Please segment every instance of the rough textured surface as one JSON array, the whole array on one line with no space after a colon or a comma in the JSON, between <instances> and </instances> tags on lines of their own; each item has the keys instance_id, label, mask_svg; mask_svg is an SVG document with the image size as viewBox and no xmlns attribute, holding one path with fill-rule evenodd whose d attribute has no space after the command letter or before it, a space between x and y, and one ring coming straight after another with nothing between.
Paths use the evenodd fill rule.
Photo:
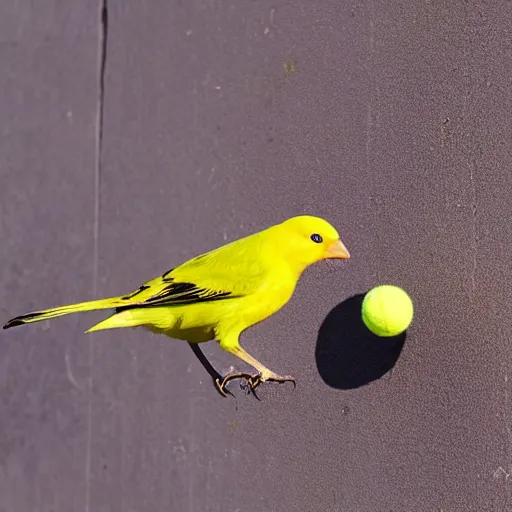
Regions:
<instances>
[{"instance_id":1,"label":"rough textured surface","mask_svg":"<svg viewBox=\"0 0 512 512\"><path fill-rule=\"evenodd\" d=\"M0 311L3 323L16 311L24 311L61 301L73 301L93 295L93 246L98 85L98 7L80 2L26 2L6 1L0 5L0 201ZM0 511L5 512L83 510L85 506L87 445L88 377L90 372L87 340L80 339L84 319L70 317L59 325L41 324L34 328L3 331L0 337Z\"/></svg>"},{"instance_id":2,"label":"rough textured surface","mask_svg":"<svg viewBox=\"0 0 512 512\"><path fill-rule=\"evenodd\" d=\"M125 292L189 257L297 213L324 215L338 227L353 259L335 268L320 264L305 274L292 301L277 315L243 335L245 348L277 371L296 375L299 387L266 387L259 402L238 392L238 402L220 399L187 345L139 331L82 334L101 314L76 316L3 332L0 345L0 511L276 511L512 511L511 323L510 282L512 163L512 2L440 2L238 1L109 1L102 118L99 111L101 54L104 31L99 5L79 1L33 3L12 1L0 5L0 174L0 310L5 319L30 309ZM338 304L384 281L403 286L415 300L416 317L402 350L402 338L383 349L370 339L360 341L368 351L368 366L353 339L360 331L332 321L350 318L358 299ZM221 371L234 361L211 344L205 349ZM348 378L336 378L336 365Z\"/></svg>"}]
</instances>

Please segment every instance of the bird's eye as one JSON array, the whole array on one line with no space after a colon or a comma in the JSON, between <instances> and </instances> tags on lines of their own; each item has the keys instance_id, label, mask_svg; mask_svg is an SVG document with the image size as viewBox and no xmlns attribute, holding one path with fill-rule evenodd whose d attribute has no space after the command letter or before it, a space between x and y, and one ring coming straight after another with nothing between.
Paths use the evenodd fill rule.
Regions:
<instances>
[{"instance_id":1,"label":"bird's eye","mask_svg":"<svg viewBox=\"0 0 512 512\"><path fill-rule=\"evenodd\" d=\"M310 237L313 242L318 243L322 243L323 239L322 238L319 234L312 234L311 237Z\"/></svg>"}]
</instances>

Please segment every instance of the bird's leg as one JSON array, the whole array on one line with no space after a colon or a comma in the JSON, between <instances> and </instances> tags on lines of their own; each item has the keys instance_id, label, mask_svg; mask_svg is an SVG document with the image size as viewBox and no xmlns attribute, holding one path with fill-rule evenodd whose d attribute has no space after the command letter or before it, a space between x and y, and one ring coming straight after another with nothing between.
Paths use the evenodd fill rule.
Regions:
<instances>
[{"instance_id":1,"label":"bird's leg","mask_svg":"<svg viewBox=\"0 0 512 512\"><path fill-rule=\"evenodd\" d=\"M226 384L231 380L238 378L246 378L249 382L252 377L252 374L245 372L232 372L223 377L212 365L206 357L197 343L188 343L195 355L212 378L216 389L225 397L229 395L234 396L226 387Z\"/></svg>"},{"instance_id":2,"label":"bird's leg","mask_svg":"<svg viewBox=\"0 0 512 512\"><path fill-rule=\"evenodd\" d=\"M259 373L251 376L248 380L251 389L254 390L261 382L270 381L283 383L284 382L291 382L295 385L295 379L291 376L280 376L273 372L246 352L239 344L223 344L221 340L220 344L223 349L231 353L255 368Z\"/></svg>"}]
</instances>

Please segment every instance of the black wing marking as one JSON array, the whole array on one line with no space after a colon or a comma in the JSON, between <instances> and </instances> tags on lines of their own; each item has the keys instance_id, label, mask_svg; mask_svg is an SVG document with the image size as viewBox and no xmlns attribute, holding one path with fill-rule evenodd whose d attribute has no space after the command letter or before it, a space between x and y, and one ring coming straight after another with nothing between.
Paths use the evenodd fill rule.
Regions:
<instances>
[{"instance_id":1,"label":"black wing marking","mask_svg":"<svg viewBox=\"0 0 512 512\"><path fill-rule=\"evenodd\" d=\"M151 287L146 283L133 292L129 294L125 295L121 297L121 300L126 301L133 299L133 298L146 290L147 290ZM166 277L175 269L173 268L170 269L161 276L161 279L165 282L173 282L172 278Z\"/></svg>"},{"instance_id":2,"label":"black wing marking","mask_svg":"<svg viewBox=\"0 0 512 512\"><path fill-rule=\"evenodd\" d=\"M116 312L120 312L129 309L150 307L182 305L228 299L240 297L240 295L234 295L232 292L215 290L199 287L193 283L185 282L176 282L170 279L165 279L170 283L158 293L148 298L141 302L124 305L116 308ZM142 288L132 293L126 300L135 296L142 291Z\"/></svg>"},{"instance_id":3,"label":"black wing marking","mask_svg":"<svg viewBox=\"0 0 512 512\"><path fill-rule=\"evenodd\" d=\"M131 293L123 296L120 298L125 301L126 301L130 300L144 291L150 288L150 287L146 285L142 285L138 289Z\"/></svg>"}]
</instances>

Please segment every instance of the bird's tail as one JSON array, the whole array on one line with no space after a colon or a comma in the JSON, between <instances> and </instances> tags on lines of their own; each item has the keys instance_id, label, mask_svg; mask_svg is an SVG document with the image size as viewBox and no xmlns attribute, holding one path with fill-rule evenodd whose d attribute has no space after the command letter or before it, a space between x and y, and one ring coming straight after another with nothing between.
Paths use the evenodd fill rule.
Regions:
<instances>
[{"instance_id":1,"label":"bird's tail","mask_svg":"<svg viewBox=\"0 0 512 512\"><path fill-rule=\"evenodd\" d=\"M85 332L88 333L99 330L130 327L137 327L141 326L145 327L151 331L157 333L167 332L176 326L180 321L180 315L179 308L173 311L168 308L162 307L140 307L122 309L124 308L116 309L114 314L90 328Z\"/></svg>"},{"instance_id":2,"label":"bird's tail","mask_svg":"<svg viewBox=\"0 0 512 512\"><path fill-rule=\"evenodd\" d=\"M88 329L85 333L101 330L128 327L135 327L144 325L149 321L140 314L140 310L133 309L123 310L124 311L117 312L109 317Z\"/></svg>"},{"instance_id":3,"label":"bird's tail","mask_svg":"<svg viewBox=\"0 0 512 512\"><path fill-rule=\"evenodd\" d=\"M3 327L4 330L12 327L54 318L65 315L78 312L83 312L96 310L113 309L127 304L121 297L111 297L113 298L108 298L85 302L57 307L49 309L32 312L14 318L8 321Z\"/></svg>"}]
</instances>

